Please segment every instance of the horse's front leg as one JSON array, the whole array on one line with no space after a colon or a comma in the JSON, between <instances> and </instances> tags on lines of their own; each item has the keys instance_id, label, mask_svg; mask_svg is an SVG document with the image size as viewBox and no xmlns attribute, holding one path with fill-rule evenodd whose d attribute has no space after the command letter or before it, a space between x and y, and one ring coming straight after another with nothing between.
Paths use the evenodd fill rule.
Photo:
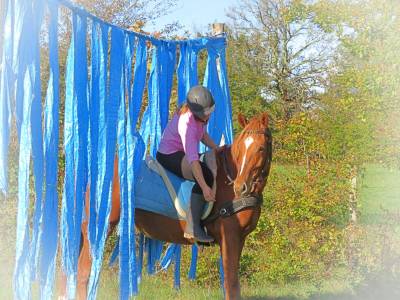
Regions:
<instances>
[{"instance_id":1,"label":"horse's front leg","mask_svg":"<svg viewBox=\"0 0 400 300\"><path fill-rule=\"evenodd\" d=\"M240 299L239 265L240 261L240 258L244 243L244 239L242 235L241 230L235 217L235 215L223 221L221 228L220 247L222 259L224 275L225 300L233 300Z\"/></svg>"}]
</instances>

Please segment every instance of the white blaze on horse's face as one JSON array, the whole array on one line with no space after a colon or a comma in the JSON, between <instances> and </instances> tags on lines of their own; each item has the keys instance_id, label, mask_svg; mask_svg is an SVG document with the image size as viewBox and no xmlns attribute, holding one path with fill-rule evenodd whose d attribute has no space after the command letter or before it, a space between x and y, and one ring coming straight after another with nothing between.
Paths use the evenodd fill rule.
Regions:
<instances>
[{"instance_id":1,"label":"white blaze on horse's face","mask_svg":"<svg viewBox=\"0 0 400 300\"><path fill-rule=\"evenodd\" d=\"M242 171L243 171L246 159L247 152L250 146L254 141L254 138L250 136L246 138L245 143L245 153L242 161L240 170L239 175L241 175Z\"/></svg>"}]
</instances>

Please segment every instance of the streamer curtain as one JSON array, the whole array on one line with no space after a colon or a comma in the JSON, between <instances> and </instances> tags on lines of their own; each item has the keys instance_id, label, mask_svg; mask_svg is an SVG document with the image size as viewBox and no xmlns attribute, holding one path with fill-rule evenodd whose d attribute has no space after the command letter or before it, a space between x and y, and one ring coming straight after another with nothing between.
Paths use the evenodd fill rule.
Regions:
<instances>
[{"instance_id":1,"label":"streamer curtain","mask_svg":"<svg viewBox=\"0 0 400 300\"><path fill-rule=\"evenodd\" d=\"M163 130L167 124L174 74L177 79L178 104L184 103L187 91L198 82L197 66L199 52L204 49L208 52L207 66L203 84L211 90L217 103L215 112L209 122L209 132L215 141L232 142L232 121L225 55L226 37L204 38L183 41L163 40L125 30L105 22L65 0L6 0L5 7L4 29L0 76L0 189L5 195L8 191L7 178L10 135L12 117L16 120L19 145L18 202L16 257L14 276L15 299L29 299L31 295L31 282L39 279L41 299L51 299L55 273L57 250L61 242L62 267L68 278L68 291L71 297L75 292L82 221L88 221L88 233L93 261L88 290L89 299L96 298L111 205L111 190L114 159L117 152L121 193L121 213L118 248L120 275L120 299L127 299L138 292L138 283L141 277L144 251L148 256L148 272L155 273L155 264L161 259L162 243L139 236L139 249L135 249L134 214L135 203L134 192L135 175L149 145L150 154L155 155ZM68 8L71 16L72 32L66 63L65 86L65 98L60 100L60 67L58 43L59 11L60 6ZM45 46L40 34L45 13L48 17L49 79L44 83L41 77L40 48ZM161 265L166 268L173 260L175 265L175 288L180 287L180 245L170 245ZM62 196L57 193L59 160L58 145L64 142L65 168ZM189 277L195 279L197 248L193 248ZM84 210L85 192L90 185L90 210L87 216ZM148 103L139 125L139 118L147 83ZM65 107L63 128L60 128L59 112L62 101ZM146 79L148 60L151 60L150 77ZM61 216L58 215L58 200L61 196ZM59 139L59 129L63 129L63 141ZM32 172L34 181L31 188L29 179ZM34 210L31 218L29 210L33 205ZM45 90L42 106L42 86ZM90 37L90 48L86 41ZM91 59L88 65L88 54Z\"/></svg>"}]
</instances>

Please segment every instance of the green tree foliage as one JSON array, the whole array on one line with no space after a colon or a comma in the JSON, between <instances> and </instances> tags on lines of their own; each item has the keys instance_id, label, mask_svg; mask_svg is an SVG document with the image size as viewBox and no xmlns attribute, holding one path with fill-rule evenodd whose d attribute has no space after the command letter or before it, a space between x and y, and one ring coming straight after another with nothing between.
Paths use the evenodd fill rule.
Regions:
<instances>
[{"instance_id":1,"label":"green tree foliage","mask_svg":"<svg viewBox=\"0 0 400 300\"><path fill-rule=\"evenodd\" d=\"M348 246L349 196L352 192L350 182L358 168L370 161L385 162L393 166L399 166L400 150L400 99L399 84L400 2L391 0L344 1L340 0L301 1L255 1L242 1L240 6L231 12L233 23L230 35L228 53L232 96L235 109L250 115L262 110L270 111L273 117L274 145L274 163L265 195L266 205L255 233L250 239L251 246L247 257L253 257L262 250L270 254L257 262L263 271L264 279L279 281L298 279L312 279L316 274L328 276L334 265L346 265L349 261L345 250ZM298 38L290 31L303 26L307 27ZM303 52L299 45L304 40L310 42ZM300 62L300 71L293 67L297 57ZM310 63L310 59L320 59L322 64ZM356 230L352 237L358 239ZM308 75L312 79L303 81ZM249 269L242 274L250 274Z\"/></svg>"},{"instance_id":2,"label":"green tree foliage","mask_svg":"<svg viewBox=\"0 0 400 300\"><path fill-rule=\"evenodd\" d=\"M232 89L233 96L237 97L236 101L242 107L246 104L254 106L254 102L258 104L258 100L269 103L276 117L288 120L294 113L305 110L318 100L319 91L325 87L326 76L335 44L331 42L332 37L313 22L313 13L303 1L291 0L244 0L236 7L232 8L228 16L232 19L232 32L230 36L231 50L231 75L235 79ZM251 93L254 99L248 99Z\"/></svg>"},{"instance_id":3,"label":"green tree foliage","mask_svg":"<svg viewBox=\"0 0 400 300\"><path fill-rule=\"evenodd\" d=\"M323 27L337 35L340 43L335 63L336 68L329 78L330 83L323 101L326 108L325 115L329 124L335 124L337 134L342 136L341 140L347 144L346 150L351 150L349 154L354 156L354 164L361 164L368 160L382 161L393 166L400 166L400 105L400 54L398 50L400 45L400 2L393 0L341 1L328 1L318 1L314 8L316 12L317 20Z\"/></svg>"},{"instance_id":4,"label":"green tree foliage","mask_svg":"<svg viewBox=\"0 0 400 300\"><path fill-rule=\"evenodd\" d=\"M90 0L74 0L83 6L90 11L90 12L104 20L112 23L123 28L128 28L137 22L145 24L149 22L153 22L159 18L170 13L176 4L176 0L115 0L111 1L107 0L98 0L94 1Z\"/></svg>"}]
</instances>

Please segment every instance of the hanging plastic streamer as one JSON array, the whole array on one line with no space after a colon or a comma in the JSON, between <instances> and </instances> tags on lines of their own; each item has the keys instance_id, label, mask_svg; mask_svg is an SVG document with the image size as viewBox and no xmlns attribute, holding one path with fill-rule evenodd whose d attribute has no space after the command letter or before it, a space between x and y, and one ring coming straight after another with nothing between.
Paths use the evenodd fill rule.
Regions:
<instances>
[{"instance_id":1,"label":"hanging plastic streamer","mask_svg":"<svg viewBox=\"0 0 400 300\"><path fill-rule=\"evenodd\" d=\"M139 115L144 91L147 66L147 48L144 39L136 39L136 59L134 69L134 80L131 88L131 77L130 73L132 60L133 46L133 41L130 36L129 43L132 48L130 52L126 51L126 62L125 71L126 77L125 81L128 94L129 105L128 114L126 122L126 162L124 167L120 162L121 169L125 167L128 185L127 197L123 198L121 207L120 236L119 244L120 270L120 299L128 299L130 295L136 295L138 292L138 285L141 275L138 266L140 262L140 258L138 263L136 257L136 239L134 222L135 206L134 189L135 175L138 171L145 150L145 146L141 137L136 130L136 125ZM124 143L119 142L121 146Z\"/></svg>"},{"instance_id":2,"label":"hanging plastic streamer","mask_svg":"<svg viewBox=\"0 0 400 300\"><path fill-rule=\"evenodd\" d=\"M49 3L50 14L49 27L49 48L50 70L45 107L45 136L44 145L46 183L45 199L43 205L42 229L40 249L41 253L40 268L40 277L41 299L52 299L52 291L55 273L58 238L58 198L57 185L58 171L57 167L58 157L59 121L58 113L59 107L59 92L58 88L59 82L58 49L57 35L58 27L58 7L53 3Z\"/></svg>"},{"instance_id":3,"label":"hanging plastic streamer","mask_svg":"<svg viewBox=\"0 0 400 300\"><path fill-rule=\"evenodd\" d=\"M2 49L0 71L0 124L1 128L0 135L0 192L7 195L8 187L8 178L7 174L8 166L8 152L11 121L11 98L13 94L14 79L13 66L13 50L14 52L13 43L14 19L14 8L15 2L11 0L5 2L5 9L4 32L2 40L3 45Z\"/></svg>"},{"instance_id":4,"label":"hanging plastic streamer","mask_svg":"<svg viewBox=\"0 0 400 300\"><path fill-rule=\"evenodd\" d=\"M189 270L188 277L190 280L194 280L196 277L196 272L198 253L198 249L197 245L193 245L191 251L192 259L191 257L191 262Z\"/></svg>"},{"instance_id":5,"label":"hanging plastic streamer","mask_svg":"<svg viewBox=\"0 0 400 300\"><path fill-rule=\"evenodd\" d=\"M125 42L123 31L113 27L111 30L111 46L109 92L104 108L106 123L105 130L99 132L99 143L98 147L99 163L97 186L97 200L101 201L96 203L97 214L88 216L91 218L96 218L96 224L95 228L97 232L94 244L91 240L92 268L88 288L88 299L96 299L97 288L102 261L103 257L104 247L108 229L108 220L111 209L111 192L113 176L115 152L116 149L118 112L121 101L125 101L124 94L124 77L123 79Z\"/></svg>"},{"instance_id":6,"label":"hanging plastic streamer","mask_svg":"<svg viewBox=\"0 0 400 300\"><path fill-rule=\"evenodd\" d=\"M225 143L232 144L232 132L231 109L229 98L227 99L226 91L228 90L226 75L223 74L226 69L222 69L225 62L224 57L224 41L220 39L219 43L210 44L207 48L208 54L207 65L203 85L209 88L216 102L214 113L210 117L208 124L208 131L213 140L218 144L220 144L221 140L224 135ZM201 150L205 152L206 148L203 144Z\"/></svg>"},{"instance_id":7,"label":"hanging plastic streamer","mask_svg":"<svg viewBox=\"0 0 400 300\"><path fill-rule=\"evenodd\" d=\"M225 276L223 266L223 261L221 256L219 262L220 279L220 285L223 291L225 297L224 279Z\"/></svg>"},{"instance_id":8,"label":"hanging plastic streamer","mask_svg":"<svg viewBox=\"0 0 400 300\"><path fill-rule=\"evenodd\" d=\"M221 102L222 102L221 106L225 108L225 114L222 115L223 119L220 126L221 126L220 130L222 129L224 139L225 139L224 144L233 144L233 134L232 111L232 105L229 91L228 74L227 70L226 59L225 46L218 48L219 60L220 58L219 65L219 71L218 73L219 77L219 81L221 85L222 95ZM223 42L226 43L226 41Z\"/></svg>"},{"instance_id":9,"label":"hanging plastic streamer","mask_svg":"<svg viewBox=\"0 0 400 300\"><path fill-rule=\"evenodd\" d=\"M180 55L177 72L178 80L178 105L180 106L185 103L186 99L186 95L190 88L191 87L198 84L197 65L198 57L198 53L201 48L198 44L200 42L196 41L197 42L187 41L189 42L180 44Z\"/></svg>"},{"instance_id":10,"label":"hanging plastic streamer","mask_svg":"<svg viewBox=\"0 0 400 300\"><path fill-rule=\"evenodd\" d=\"M143 117L140 133L145 144L150 138L150 153L155 157L161 137L162 132L167 124L169 109L168 111L174 68L170 67L175 65L175 56L176 48L175 44L162 41L153 41L153 50L152 63L148 87L149 95L149 103ZM161 254L163 242L154 240L148 240L146 249L148 256L148 274L154 274L155 270L155 264L159 261Z\"/></svg>"},{"instance_id":11,"label":"hanging plastic streamer","mask_svg":"<svg viewBox=\"0 0 400 300\"><path fill-rule=\"evenodd\" d=\"M176 289L180 289L180 274L181 256L181 245L177 245L175 252L175 261L174 280L174 288Z\"/></svg>"},{"instance_id":12,"label":"hanging plastic streamer","mask_svg":"<svg viewBox=\"0 0 400 300\"><path fill-rule=\"evenodd\" d=\"M19 125L20 139L19 175L17 231L16 252L16 261L14 274L15 298L21 299L30 297L30 282L36 273L37 243L39 238L38 227L41 214L43 179L43 159L41 113L40 57L39 52L39 33L43 9L43 1L38 1L34 3L21 1L15 4L16 11L22 16L20 40L16 64L18 68L17 87L17 107L20 107L20 121ZM36 196L33 225L32 240L29 234L29 209L30 205L29 192L29 185L30 163L31 153L34 158L33 167L34 181ZM22 47L26 43L32 46L29 50Z\"/></svg>"},{"instance_id":13,"label":"hanging plastic streamer","mask_svg":"<svg viewBox=\"0 0 400 300\"><path fill-rule=\"evenodd\" d=\"M135 253L134 208L134 189L135 177L149 141L151 154L155 155L162 132L168 121L169 104L174 72L178 74L178 104L182 104L190 87L198 83L197 68L198 52L205 48L208 52L207 70L203 84L210 88L217 102L216 119L210 120L209 133L218 141L223 135L227 143L231 141L232 127L225 57L225 38L205 38L186 41L166 41L126 31L104 22L65 0L15 1L8 0L6 4L5 30L0 79L0 158L2 165L0 172L0 190L5 192L7 188L7 161L11 113L14 107L20 145L18 192L19 204L17 231L16 264L14 278L16 299L30 298L30 282L36 278L36 272L39 262L41 299L51 299L54 282L55 262L57 250L57 179L58 147L59 75L57 35L59 4L70 9L72 17L72 36L66 64L66 77L64 131L65 171L61 221L62 265L68 279L68 295L74 298L82 221L89 222L88 235L93 262L89 284L89 298L95 299L108 226L107 222L111 207L111 189L115 152L118 151L119 176L121 185L121 212L119 248L121 300L137 293L143 259L143 250L147 251L147 271L153 274L162 252L162 242L151 240L140 235L138 260ZM43 110L44 122L42 127L39 37L39 31L45 7L44 3L49 3L49 80L47 86L45 106ZM148 87L149 103L140 126L140 135L136 130L146 81L148 41L152 43L152 62ZM33 220L28 219L29 197L30 158L33 162L35 201ZM170 252L171 258L175 263L174 286L180 288L180 246L175 244ZM86 41L88 29L87 20L91 21L91 80L89 86ZM90 213L84 217L85 190L90 183ZM189 278L194 278L197 255L197 247L192 248L192 261ZM179 63L175 71L177 45L179 50ZM109 35L111 31L111 52L109 61ZM135 60L133 77L130 71L134 56ZM32 228L32 240L28 235Z\"/></svg>"},{"instance_id":14,"label":"hanging plastic streamer","mask_svg":"<svg viewBox=\"0 0 400 300\"><path fill-rule=\"evenodd\" d=\"M149 95L149 103L143 117L140 133L145 143L150 139L150 152L154 158L155 157L161 137L162 132L167 124L169 109L168 111L174 69L169 66L175 65L175 56L170 54L175 52L175 45L162 41L153 41L154 47L153 49L152 64L148 87Z\"/></svg>"},{"instance_id":15,"label":"hanging plastic streamer","mask_svg":"<svg viewBox=\"0 0 400 300\"><path fill-rule=\"evenodd\" d=\"M131 207L132 203L132 183L127 180L128 165L133 165L133 144L131 128L129 123L129 119L126 115L125 101L120 101L120 105L118 115L118 165L121 195L121 213L120 236L127 236L130 227L135 225L128 221L133 219ZM135 254L130 257L126 253L134 253L134 249L131 248L131 239L135 239L134 232L132 237L128 235L128 239L121 240L120 255L120 299L129 299L130 295L137 293L136 270L130 267L135 264ZM127 34L125 38L124 77L124 95L127 99L131 98L131 90L130 88L133 45L131 40Z\"/></svg>"},{"instance_id":16,"label":"hanging plastic streamer","mask_svg":"<svg viewBox=\"0 0 400 300\"><path fill-rule=\"evenodd\" d=\"M67 276L68 294L71 296L75 294L76 283L77 263L80 245L82 217L86 190L88 178L88 130L87 71L86 33L87 27L86 17L73 13L72 18L73 23L72 25L73 31L67 61L65 112L64 126L65 168L65 172L64 191L62 205L62 226L61 230L62 244L62 255L63 269Z\"/></svg>"},{"instance_id":17,"label":"hanging plastic streamer","mask_svg":"<svg viewBox=\"0 0 400 300\"><path fill-rule=\"evenodd\" d=\"M138 248L139 246L138 253L138 261L137 265L138 269L137 271L138 277L138 281L140 284L142 277L143 268L144 252L145 242L145 238L143 233L140 233L139 235L139 239Z\"/></svg>"},{"instance_id":18,"label":"hanging plastic streamer","mask_svg":"<svg viewBox=\"0 0 400 300\"><path fill-rule=\"evenodd\" d=\"M43 212L42 208L44 172L43 134L42 131L42 115L41 82L40 77L41 73L40 66L40 56L39 33L44 11L43 1L35 1L33 6L34 18L35 22L34 25L35 31L32 50L34 57L35 80L34 89L34 96L32 102L31 124L32 138L32 155L35 159L33 161L33 168L35 191L36 196L35 203L35 208L33 218L32 235L30 247L30 265L32 281L36 279L36 267L38 263L39 255L39 245L41 237L41 232L39 225L42 221Z\"/></svg>"}]
</instances>

